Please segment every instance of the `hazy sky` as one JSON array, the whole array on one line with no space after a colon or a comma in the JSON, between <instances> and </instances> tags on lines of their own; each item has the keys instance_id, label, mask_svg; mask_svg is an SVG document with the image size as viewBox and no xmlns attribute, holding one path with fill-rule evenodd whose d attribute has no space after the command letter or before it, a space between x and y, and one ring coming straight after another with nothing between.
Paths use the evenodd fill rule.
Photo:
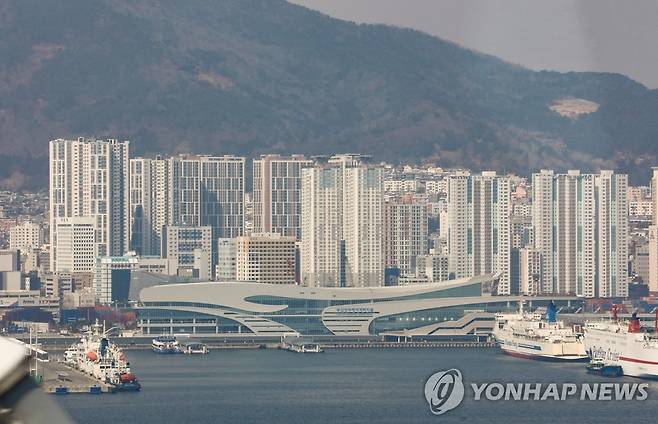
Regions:
<instances>
[{"instance_id":1,"label":"hazy sky","mask_svg":"<svg viewBox=\"0 0 658 424\"><path fill-rule=\"evenodd\" d=\"M533 69L552 69L562 71L606 71L623 73L651 88L658 88L658 0L288 0L339 18L363 23L383 23L414 28Z\"/></svg>"}]
</instances>

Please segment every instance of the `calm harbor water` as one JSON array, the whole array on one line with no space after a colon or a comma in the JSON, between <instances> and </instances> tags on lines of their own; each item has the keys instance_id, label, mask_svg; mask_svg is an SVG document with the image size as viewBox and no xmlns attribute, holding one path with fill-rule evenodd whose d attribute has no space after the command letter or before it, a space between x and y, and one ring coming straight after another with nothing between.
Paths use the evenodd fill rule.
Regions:
<instances>
[{"instance_id":1,"label":"calm harbor water","mask_svg":"<svg viewBox=\"0 0 658 424\"><path fill-rule=\"evenodd\" d=\"M303 355L277 350L219 350L204 356L158 355L148 351L126 351L129 359L143 386L142 392L99 395L70 395L58 397L58 401L79 423L181 423L190 424L213 423L435 423L439 422L472 423L589 423L652 422L658 409L658 382L649 382L649 398L645 401L474 401L469 384L486 382L543 383L622 382L641 383L646 381L629 378L608 380L586 374L583 364L557 364L511 358L494 349L364 349L360 350L331 350L319 355ZM433 372L456 367L462 371L466 385L466 397L459 407L441 416L431 415L423 394L424 382Z\"/></svg>"}]
</instances>

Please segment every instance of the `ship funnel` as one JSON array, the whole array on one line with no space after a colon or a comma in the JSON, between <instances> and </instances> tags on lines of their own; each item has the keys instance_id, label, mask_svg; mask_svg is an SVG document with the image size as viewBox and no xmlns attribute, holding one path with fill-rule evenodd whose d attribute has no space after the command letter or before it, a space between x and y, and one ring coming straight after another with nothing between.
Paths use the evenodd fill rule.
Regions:
<instances>
[{"instance_id":1,"label":"ship funnel","mask_svg":"<svg viewBox=\"0 0 658 424\"><path fill-rule=\"evenodd\" d=\"M100 356L104 358L109 344L108 340L106 337L102 337L100 341Z\"/></svg>"},{"instance_id":2,"label":"ship funnel","mask_svg":"<svg viewBox=\"0 0 658 424\"><path fill-rule=\"evenodd\" d=\"M641 331L641 325L636 312L634 312L629 323L628 332L631 333L640 333Z\"/></svg>"},{"instance_id":3,"label":"ship funnel","mask_svg":"<svg viewBox=\"0 0 658 424\"><path fill-rule=\"evenodd\" d=\"M553 323L557 321L557 314L556 307L553 301L552 301L548 304L546 314L546 318L549 323Z\"/></svg>"}]
</instances>

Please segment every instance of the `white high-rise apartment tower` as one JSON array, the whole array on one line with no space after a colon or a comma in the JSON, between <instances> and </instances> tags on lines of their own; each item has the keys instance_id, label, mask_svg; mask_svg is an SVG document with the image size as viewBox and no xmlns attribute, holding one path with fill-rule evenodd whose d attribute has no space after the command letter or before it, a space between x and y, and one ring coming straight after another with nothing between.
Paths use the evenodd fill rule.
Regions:
<instances>
[{"instance_id":1,"label":"white high-rise apartment tower","mask_svg":"<svg viewBox=\"0 0 658 424\"><path fill-rule=\"evenodd\" d=\"M569 294L575 294L587 297L595 297L596 253L595 227L596 219L595 176L587 174L582 174L578 171L568 171L568 173L556 175L554 179L554 213L553 228L555 232L553 250L549 260L553 261L552 293Z\"/></svg>"},{"instance_id":2,"label":"white high-rise apartment tower","mask_svg":"<svg viewBox=\"0 0 658 424\"><path fill-rule=\"evenodd\" d=\"M469 239L472 235L472 227L471 218L472 212L469 207L470 199L468 195L469 191L469 182L470 176L467 174L463 175L459 175L448 178L448 214L447 223L448 245L449 271L456 278L464 277L474 275L471 264L472 260L472 247L468 248L471 241Z\"/></svg>"},{"instance_id":3,"label":"white high-rise apartment tower","mask_svg":"<svg viewBox=\"0 0 658 424\"><path fill-rule=\"evenodd\" d=\"M498 288L499 294L510 294L510 282L511 239L510 220L511 209L510 202L511 183L508 177L497 176L495 172L484 172L480 175L461 175L451 176L448 183L449 261L450 272L457 278L494 273L500 273Z\"/></svg>"},{"instance_id":4,"label":"white high-rise apartment tower","mask_svg":"<svg viewBox=\"0 0 658 424\"><path fill-rule=\"evenodd\" d=\"M533 174L533 224L535 247L541 255L541 293L577 294L588 297L595 296L595 257L596 253L595 228L595 195L594 176L582 174L578 171L572 170L565 174L556 174L551 170L543 170L539 173Z\"/></svg>"},{"instance_id":5,"label":"white high-rise apartment tower","mask_svg":"<svg viewBox=\"0 0 658 424\"><path fill-rule=\"evenodd\" d=\"M342 174L338 168L316 166L312 168L306 168L302 170L302 196L301 281L302 285L326 287L336 286L340 287L346 285L345 277L345 241L343 237L342 202Z\"/></svg>"},{"instance_id":6,"label":"white high-rise apartment tower","mask_svg":"<svg viewBox=\"0 0 658 424\"><path fill-rule=\"evenodd\" d=\"M129 249L130 208L129 203L129 142L113 140L87 140L80 138L76 140L66 140L62 139L52 140L49 145L50 205L50 219L51 269L57 269L57 222L59 218L82 217L93 217L96 222L95 238L96 252L99 256L119 256Z\"/></svg>"},{"instance_id":7,"label":"white high-rise apartment tower","mask_svg":"<svg viewBox=\"0 0 658 424\"><path fill-rule=\"evenodd\" d=\"M417 200L411 195L405 195L398 199L392 199L386 202L384 217L385 224L384 239L385 261L386 267L397 267L403 275L408 275L416 272L416 258L421 255L426 255L428 251L428 228L427 203Z\"/></svg>"},{"instance_id":8,"label":"white high-rise apartment tower","mask_svg":"<svg viewBox=\"0 0 658 424\"><path fill-rule=\"evenodd\" d=\"M276 233L301 239L301 168L312 165L312 161L300 155L295 155L288 157L284 157L277 155L263 155L261 158L253 161L253 177L254 233Z\"/></svg>"},{"instance_id":9,"label":"white high-rise apartment tower","mask_svg":"<svg viewBox=\"0 0 658 424\"><path fill-rule=\"evenodd\" d=\"M140 158L130 159L130 193L131 215L131 249L139 255L161 256L162 231L164 227L170 223L170 195L169 184L170 178L169 167L169 161L158 157L154 159Z\"/></svg>"},{"instance_id":10,"label":"white high-rise apartment tower","mask_svg":"<svg viewBox=\"0 0 658 424\"><path fill-rule=\"evenodd\" d=\"M658 292L658 167L654 167L652 170L651 191L653 206L652 224L649 228L649 288L650 292Z\"/></svg>"},{"instance_id":11,"label":"white high-rise apartment tower","mask_svg":"<svg viewBox=\"0 0 658 424\"><path fill-rule=\"evenodd\" d=\"M244 227L245 158L232 156L180 156L169 159L169 185L171 206L170 211L170 225L210 226L213 230L213 238L233 238L243 235Z\"/></svg>"},{"instance_id":12,"label":"white high-rise apartment tower","mask_svg":"<svg viewBox=\"0 0 658 424\"><path fill-rule=\"evenodd\" d=\"M554 172L551 170L543 170L532 175L532 219L535 248L539 251L542 259L540 282L541 286L540 291L546 293L553 293L553 232L553 206Z\"/></svg>"},{"instance_id":13,"label":"white high-rise apartment tower","mask_svg":"<svg viewBox=\"0 0 658 424\"><path fill-rule=\"evenodd\" d=\"M301 255L301 276L302 284L310 286L332 286L367 287L383 285L383 212L384 208L383 169L365 164L361 155L340 155L330 158L328 162L302 169L302 232Z\"/></svg>"},{"instance_id":14,"label":"white high-rise apartment tower","mask_svg":"<svg viewBox=\"0 0 658 424\"><path fill-rule=\"evenodd\" d=\"M628 183L628 176L624 174L616 174L612 171L602 171L596 177L598 225L598 270L597 274L598 280L597 296L602 297L626 297L628 293L628 244L629 230L627 197Z\"/></svg>"},{"instance_id":15,"label":"white high-rise apartment tower","mask_svg":"<svg viewBox=\"0 0 658 424\"><path fill-rule=\"evenodd\" d=\"M173 157L149 159L139 158L131 159L130 164L131 171L130 192L132 214L131 225L131 248L143 255L161 255L162 230L167 226L211 226L214 236L232 238L242 235L244 230L244 216L245 158L230 156L213 157L208 156L182 155Z\"/></svg>"},{"instance_id":16,"label":"white high-rise apartment tower","mask_svg":"<svg viewBox=\"0 0 658 424\"><path fill-rule=\"evenodd\" d=\"M586 297L601 297L624 296L627 291L627 265L628 219L626 203L627 175L616 175L610 171L603 171L599 174L582 174L578 171L569 171L565 174L555 174L549 170L543 170L533 175L533 224L536 250L541 254L541 292L546 293L574 294Z\"/></svg>"}]
</instances>

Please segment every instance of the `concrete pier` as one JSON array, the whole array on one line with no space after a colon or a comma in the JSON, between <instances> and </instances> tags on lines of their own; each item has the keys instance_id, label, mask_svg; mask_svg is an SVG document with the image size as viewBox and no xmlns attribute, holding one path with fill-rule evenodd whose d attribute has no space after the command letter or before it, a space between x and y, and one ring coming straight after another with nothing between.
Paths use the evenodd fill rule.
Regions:
<instances>
[{"instance_id":1,"label":"concrete pier","mask_svg":"<svg viewBox=\"0 0 658 424\"><path fill-rule=\"evenodd\" d=\"M354 343L330 343L321 344L321 347L327 349L366 349L370 348L374 349L389 348L408 349L431 348L491 348L496 347L496 342L458 341L409 341L407 342L382 342Z\"/></svg>"},{"instance_id":2,"label":"concrete pier","mask_svg":"<svg viewBox=\"0 0 658 424\"><path fill-rule=\"evenodd\" d=\"M83 393L90 394L98 394L111 392L111 386L83 373L75 368L72 368L52 357L49 362L39 364L42 368L39 374L42 379L42 386L45 392L56 394Z\"/></svg>"}]
</instances>

